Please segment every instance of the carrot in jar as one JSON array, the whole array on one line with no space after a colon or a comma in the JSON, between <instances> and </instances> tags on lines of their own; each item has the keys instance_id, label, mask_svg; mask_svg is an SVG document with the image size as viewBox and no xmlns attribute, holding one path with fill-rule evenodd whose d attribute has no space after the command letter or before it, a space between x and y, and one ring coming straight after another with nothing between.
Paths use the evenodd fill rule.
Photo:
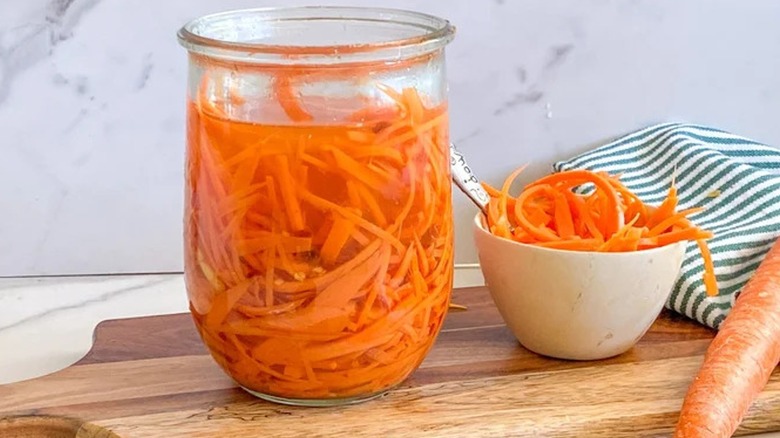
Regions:
<instances>
[{"instance_id":1,"label":"carrot in jar","mask_svg":"<svg viewBox=\"0 0 780 438\"><path fill-rule=\"evenodd\" d=\"M391 102L372 104L347 117L342 124L317 125L294 89L295 76L286 72L273 83L279 103L293 125L261 125L232 120L199 95L190 104L189 145L192 162L188 168L185 243L188 254L201 254L198 259L186 256L188 285L196 326L214 358L241 385L251 390L287 398L344 398L378 392L402 381L422 361L439 330L448 307L452 283L453 235L446 106L427 106L415 89L396 90L379 85Z\"/></svg>"}]
</instances>

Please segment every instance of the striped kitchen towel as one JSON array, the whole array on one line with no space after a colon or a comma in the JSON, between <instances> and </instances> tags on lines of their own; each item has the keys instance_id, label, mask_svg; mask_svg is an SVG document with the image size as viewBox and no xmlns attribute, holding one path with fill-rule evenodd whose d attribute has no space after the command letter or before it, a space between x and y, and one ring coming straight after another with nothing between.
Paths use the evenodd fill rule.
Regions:
<instances>
[{"instance_id":1,"label":"striped kitchen towel","mask_svg":"<svg viewBox=\"0 0 780 438\"><path fill-rule=\"evenodd\" d=\"M708 241L713 257L720 294L716 297L707 297L702 279L703 263L695 241L688 245L681 273L665 306L717 330L728 313L738 292L749 279L780 232L780 150L745 138L707 127L687 124L670 123L649 127L568 160L554 163L554 171L582 169L620 174L622 182L646 203L657 205L665 198L674 173L681 209L702 205L706 210L689 217L694 223L713 232L715 237Z\"/></svg>"}]
</instances>

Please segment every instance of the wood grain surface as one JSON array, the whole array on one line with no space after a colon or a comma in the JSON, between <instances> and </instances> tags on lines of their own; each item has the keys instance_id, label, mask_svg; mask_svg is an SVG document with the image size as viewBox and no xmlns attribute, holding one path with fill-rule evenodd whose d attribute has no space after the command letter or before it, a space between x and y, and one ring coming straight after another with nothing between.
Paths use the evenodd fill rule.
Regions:
<instances>
[{"instance_id":1,"label":"wood grain surface","mask_svg":"<svg viewBox=\"0 0 780 438\"><path fill-rule=\"evenodd\" d=\"M96 327L94 347L79 363L52 375L0 387L0 436L10 422L25 418L62 418L79 424L79 438L107 437L111 431L120 437L257 437L367 436L398 437L493 437L497 436L538 437L669 437L683 397L714 332L666 311L634 349L620 356L603 361L579 362L545 359L522 348L504 325L485 288L456 289L453 300L468 307L467 311L451 311L437 342L421 367L406 382L379 399L353 406L330 408L295 408L261 401L238 389L205 352L188 314L106 321ZM775 374L750 411L737 435L780 430L780 371Z\"/></svg>"}]
</instances>

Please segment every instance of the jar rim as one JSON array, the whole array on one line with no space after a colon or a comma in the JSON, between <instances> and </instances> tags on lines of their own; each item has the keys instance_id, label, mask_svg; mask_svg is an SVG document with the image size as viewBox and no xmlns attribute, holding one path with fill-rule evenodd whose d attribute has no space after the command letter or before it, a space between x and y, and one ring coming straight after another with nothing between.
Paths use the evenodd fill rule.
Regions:
<instances>
[{"instance_id":1,"label":"jar rim","mask_svg":"<svg viewBox=\"0 0 780 438\"><path fill-rule=\"evenodd\" d=\"M250 63L314 64L319 63L332 64L349 62L352 58L365 61L368 56L375 61L401 60L425 54L441 48L454 38L455 28L448 20L433 15L409 10L388 8L329 6L301 6L297 7L268 7L230 10L204 15L187 22L177 33L179 43L191 53ZM408 37L390 38L372 42L325 44L309 44L272 43L215 37L202 29L206 26L223 23L221 30L225 30L224 23L247 17L256 20L255 25L269 26L287 21L315 22L324 20L406 26L411 29L417 29L419 33Z\"/></svg>"}]
</instances>

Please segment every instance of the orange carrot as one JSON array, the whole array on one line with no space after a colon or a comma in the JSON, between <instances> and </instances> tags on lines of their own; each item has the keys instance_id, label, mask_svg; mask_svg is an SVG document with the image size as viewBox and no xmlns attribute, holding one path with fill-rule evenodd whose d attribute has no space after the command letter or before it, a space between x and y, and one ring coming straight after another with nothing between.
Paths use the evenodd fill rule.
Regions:
<instances>
[{"instance_id":1,"label":"orange carrot","mask_svg":"<svg viewBox=\"0 0 780 438\"><path fill-rule=\"evenodd\" d=\"M567 203L567 199L562 194L558 194L554 197L555 203L555 208L554 213L556 230L562 239L570 239L575 235L575 231L572 216L572 211Z\"/></svg>"},{"instance_id":2,"label":"orange carrot","mask_svg":"<svg viewBox=\"0 0 780 438\"><path fill-rule=\"evenodd\" d=\"M351 237L356 223L341 217L337 217L334 222L329 234L321 248L320 255L324 264L329 266L335 264L338 257L346 243Z\"/></svg>"},{"instance_id":3,"label":"orange carrot","mask_svg":"<svg viewBox=\"0 0 780 438\"><path fill-rule=\"evenodd\" d=\"M292 87L290 75L283 74L276 77L275 84L275 88L278 101L285 112L291 120L298 122L306 122L310 121L314 118L305 110L301 106L298 99L295 95L294 87Z\"/></svg>"},{"instance_id":4,"label":"orange carrot","mask_svg":"<svg viewBox=\"0 0 780 438\"><path fill-rule=\"evenodd\" d=\"M549 248L570 250L587 251L596 251L604 243L599 239L592 238L590 239L579 239L563 240L547 242L542 242L538 243L538 246Z\"/></svg>"},{"instance_id":5,"label":"orange carrot","mask_svg":"<svg viewBox=\"0 0 780 438\"><path fill-rule=\"evenodd\" d=\"M230 121L223 102L207 99L205 84L189 106L187 204L185 236L188 292L197 329L215 359L242 386L263 393L290 398L345 398L383 391L404 379L422 360L438 332L449 305L449 294L452 286L453 234L445 106L429 106L415 89L379 88L391 101L367 102L365 107L339 121L315 124L313 101L304 106L295 84L304 83L307 72L295 70L278 74L273 84L275 96L290 122L276 126Z\"/></svg>"},{"instance_id":6,"label":"orange carrot","mask_svg":"<svg viewBox=\"0 0 780 438\"><path fill-rule=\"evenodd\" d=\"M552 194L552 187L545 185L531 187L531 188L525 191L516 199L515 216L519 226L521 227L529 234L540 241L553 241L560 240L560 237L543 225L537 227L528 220L525 208L528 200L537 195Z\"/></svg>"},{"instance_id":7,"label":"orange carrot","mask_svg":"<svg viewBox=\"0 0 780 438\"><path fill-rule=\"evenodd\" d=\"M584 200L579 196L567 190L564 191L564 195L569 202L573 209L574 214L579 218L582 224L581 228L584 233L588 233L598 240L603 241L604 237L599 229L595 224L593 214Z\"/></svg>"},{"instance_id":8,"label":"orange carrot","mask_svg":"<svg viewBox=\"0 0 780 438\"><path fill-rule=\"evenodd\" d=\"M606 205L601 214L603 214L603 230L600 230L606 235L610 235L617 231L622 225L619 216L619 201L617 193L613 186L601 176L596 173L584 170L571 170L573 171L555 173L542 178L534 182L533 185L541 185L545 184L556 185L563 190L567 190L584 183L593 183L596 187L599 193L603 195L603 199Z\"/></svg>"},{"instance_id":9,"label":"orange carrot","mask_svg":"<svg viewBox=\"0 0 780 438\"><path fill-rule=\"evenodd\" d=\"M681 222L686 216L699 212L703 210L703 208L694 208L667 215L664 219L660 220L657 224L652 227L648 233L649 236L655 236L667 230L677 224Z\"/></svg>"},{"instance_id":10,"label":"orange carrot","mask_svg":"<svg viewBox=\"0 0 780 438\"><path fill-rule=\"evenodd\" d=\"M521 243L562 250L623 252L644 250L683 241L696 241L704 262L704 281L707 292L711 296L717 294L717 285L712 258L705 242L713 234L694 225L687 217L703 210L699 207L676 212L678 202L676 186L671 185L666 199L657 207L649 206L622 184L617 176L585 170L575 170L556 173L541 178L529 184L515 197L509 195L510 186L523 168L523 166L509 175L500 190L482 183L490 198L487 210L487 229L495 235ZM572 191L583 184L593 184L593 190L586 197ZM511 205L512 214L507 213Z\"/></svg>"},{"instance_id":11,"label":"orange carrot","mask_svg":"<svg viewBox=\"0 0 780 438\"><path fill-rule=\"evenodd\" d=\"M714 273L714 265L710 251L707 246L704 239L700 238L696 240L696 241L702 255L704 263L704 280L706 291L708 296L716 296L718 293L717 279Z\"/></svg>"},{"instance_id":12,"label":"orange carrot","mask_svg":"<svg viewBox=\"0 0 780 438\"><path fill-rule=\"evenodd\" d=\"M290 224L292 231L301 231L304 227L304 222L299 202L296 196L296 190L294 187L293 179L289 171L289 166L287 157L283 155L278 155L274 157L275 159L277 178L279 183L283 201L289 216Z\"/></svg>"},{"instance_id":13,"label":"orange carrot","mask_svg":"<svg viewBox=\"0 0 780 438\"><path fill-rule=\"evenodd\" d=\"M776 241L753 276L744 287L735 303L706 352L704 361L690 386L684 399L674 436L679 438L728 437L735 432L756 397L766 384L780 359L780 267L780 241Z\"/></svg>"},{"instance_id":14,"label":"orange carrot","mask_svg":"<svg viewBox=\"0 0 780 438\"><path fill-rule=\"evenodd\" d=\"M498 216L497 223L494 225L507 229L507 233L510 227L507 208L507 203L509 191L514 181L524 169L524 165L512 172L505 180L502 186L498 203Z\"/></svg>"}]
</instances>

